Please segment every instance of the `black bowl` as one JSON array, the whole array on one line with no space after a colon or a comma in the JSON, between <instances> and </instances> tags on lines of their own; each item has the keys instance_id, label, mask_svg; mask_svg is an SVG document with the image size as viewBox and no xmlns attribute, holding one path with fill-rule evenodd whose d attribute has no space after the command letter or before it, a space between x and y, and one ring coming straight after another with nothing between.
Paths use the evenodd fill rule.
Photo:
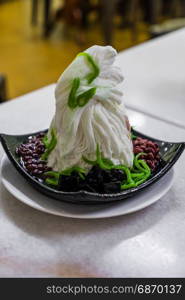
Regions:
<instances>
[{"instance_id":1,"label":"black bowl","mask_svg":"<svg viewBox=\"0 0 185 300\"><path fill-rule=\"evenodd\" d=\"M185 147L185 143L175 143L167 142L159 140L152 138L133 130L133 134L138 137L145 138L157 143L160 149L160 154L161 160L156 170L147 181L137 187L126 190L119 193L109 194L102 194L89 192L85 191L71 192L64 192L56 190L48 186L43 183L38 181L28 173L20 163L17 155L15 151L17 146L18 146L22 143L27 141L28 137L38 134L39 132L32 133L24 135L12 135L0 134L1 143L8 157L14 166L18 171L31 185L42 193L52 198L62 201L74 203L79 204L100 204L110 202L118 201L130 197L152 185L155 182L159 180L171 169L174 164L178 159L182 153Z\"/></svg>"}]
</instances>

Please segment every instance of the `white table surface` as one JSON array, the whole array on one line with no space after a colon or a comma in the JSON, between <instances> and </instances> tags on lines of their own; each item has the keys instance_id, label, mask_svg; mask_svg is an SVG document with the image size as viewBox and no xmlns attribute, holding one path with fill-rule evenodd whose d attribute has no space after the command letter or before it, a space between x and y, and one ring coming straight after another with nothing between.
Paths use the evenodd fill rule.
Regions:
<instances>
[{"instance_id":1,"label":"white table surface","mask_svg":"<svg viewBox=\"0 0 185 300\"><path fill-rule=\"evenodd\" d=\"M125 79L123 85L123 89L125 93L125 100L128 106L136 109L139 111L144 111L146 113L166 120L181 127L185 128L185 28L174 32L127 50L119 54L117 62L122 69Z\"/></svg>"},{"instance_id":2,"label":"white table surface","mask_svg":"<svg viewBox=\"0 0 185 300\"><path fill-rule=\"evenodd\" d=\"M93 220L70 219L62 217L58 217L40 212L23 204L7 192L0 182L0 276L20 276L93 277L174 277L185 276L185 237L184 233L185 227L185 178L184 173L185 165L185 153L175 165L175 176L174 183L170 191L161 199L150 207L129 215L105 219ZM43 129L47 127L54 112L54 85L52 85L1 105L0 110L0 130L5 133L16 134L26 133ZM132 124L140 131L155 137L171 141L185 141L185 130L150 117L144 114L129 110L129 116ZM0 159L4 153L0 145Z\"/></svg>"}]
</instances>

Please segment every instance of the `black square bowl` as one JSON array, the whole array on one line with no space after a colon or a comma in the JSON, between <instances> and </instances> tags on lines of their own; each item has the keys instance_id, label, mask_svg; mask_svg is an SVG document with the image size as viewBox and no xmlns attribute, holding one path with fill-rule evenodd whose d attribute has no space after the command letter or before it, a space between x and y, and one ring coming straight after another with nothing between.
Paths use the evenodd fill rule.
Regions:
<instances>
[{"instance_id":1,"label":"black square bowl","mask_svg":"<svg viewBox=\"0 0 185 300\"><path fill-rule=\"evenodd\" d=\"M161 159L157 169L156 170L147 181L137 187L122 191L122 192L111 194L106 194L94 193L86 191L70 192L65 192L56 190L37 180L27 172L25 168L20 164L20 160L15 151L18 146L23 142L27 141L28 137L38 134L40 132L31 133L24 135L14 135L0 134L1 143L9 159L14 166L21 175L35 188L42 193L52 198L62 201L74 203L79 204L101 204L110 202L119 201L137 194L153 184L154 183L162 178L172 167L181 155L185 148L185 143L175 143L158 140L147 136L134 130L133 129L133 134L139 137L147 139L152 141L158 144L160 151L160 155Z\"/></svg>"}]
</instances>

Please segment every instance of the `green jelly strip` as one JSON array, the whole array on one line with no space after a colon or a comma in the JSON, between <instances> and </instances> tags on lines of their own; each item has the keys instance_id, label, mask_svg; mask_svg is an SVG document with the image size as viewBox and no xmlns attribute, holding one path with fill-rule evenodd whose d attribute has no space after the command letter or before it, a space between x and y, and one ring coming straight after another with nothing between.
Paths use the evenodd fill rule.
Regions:
<instances>
[{"instance_id":1,"label":"green jelly strip","mask_svg":"<svg viewBox=\"0 0 185 300\"><path fill-rule=\"evenodd\" d=\"M78 89L80 85L80 80L79 78L75 78L72 83L72 87L71 91L69 95L68 102L68 106L72 109L73 109L79 106L80 107L82 107L86 105L91 98L95 95L96 91L96 87L91 88L88 90L84 92L77 96L76 96Z\"/></svg>"},{"instance_id":2,"label":"green jelly strip","mask_svg":"<svg viewBox=\"0 0 185 300\"><path fill-rule=\"evenodd\" d=\"M127 178L126 183L125 183L121 185L121 189L126 189L130 188L135 187L135 182L132 177L131 174L131 173L128 167L121 165L120 166L116 166L116 169L120 169L120 170L124 171L124 174L125 172Z\"/></svg>"},{"instance_id":3,"label":"green jelly strip","mask_svg":"<svg viewBox=\"0 0 185 300\"><path fill-rule=\"evenodd\" d=\"M135 127L136 126L132 126L131 128L131 132L130 135L132 140L134 140L138 138L136 137L138 136L134 135L133 131Z\"/></svg>"},{"instance_id":4,"label":"green jelly strip","mask_svg":"<svg viewBox=\"0 0 185 300\"><path fill-rule=\"evenodd\" d=\"M72 82L72 86L68 99L68 106L72 109L73 109L79 106L80 107L82 107L87 104L89 100L93 97L96 92L96 87L91 88L77 96L77 92L80 86L80 78L76 77L77 78L74 78ZM91 55L85 52L82 52L77 55L79 56L83 56L86 58L92 69L92 73L91 71L86 77L89 85L98 75L99 75L100 71L99 67L93 59Z\"/></svg>"},{"instance_id":5,"label":"green jelly strip","mask_svg":"<svg viewBox=\"0 0 185 300\"><path fill-rule=\"evenodd\" d=\"M62 175L70 176L72 172L77 172L82 179L85 179L84 174L86 173L85 169L82 168L77 166L72 166L74 167L68 168L60 172L61 176Z\"/></svg>"},{"instance_id":6,"label":"green jelly strip","mask_svg":"<svg viewBox=\"0 0 185 300\"><path fill-rule=\"evenodd\" d=\"M82 156L82 159L87 163L94 166L99 164L100 168L105 169L109 169L109 170L113 168L114 166L115 165L111 162L112 161L101 157L101 154L98 143L97 145L96 154L97 159L93 161L88 159L84 156Z\"/></svg>"},{"instance_id":7,"label":"green jelly strip","mask_svg":"<svg viewBox=\"0 0 185 300\"><path fill-rule=\"evenodd\" d=\"M57 186L59 183L59 179L61 175L63 175L70 176L72 172L77 172L79 174L80 178L84 180L85 178L84 174L87 172L82 168L77 166L73 166L75 167L68 168L60 172L53 171L49 171L44 173L45 176L48 176L45 181L47 184Z\"/></svg>"},{"instance_id":8,"label":"green jelly strip","mask_svg":"<svg viewBox=\"0 0 185 300\"><path fill-rule=\"evenodd\" d=\"M146 162L138 158L142 155L147 155L144 153L140 153L135 156L133 164L133 168L131 170L127 167L123 165L114 165L112 161L102 157L99 147L99 145L97 145L96 154L96 160L92 161L83 156L83 160L87 163L93 165L98 165L100 168L105 169L111 170L112 169L118 169L123 170L126 176L126 181L121 185L121 189L127 189L136 187L140 184L144 182L150 177L151 173L151 171L149 167Z\"/></svg>"},{"instance_id":9,"label":"green jelly strip","mask_svg":"<svg viewBox=\"0 0 185 300\"><path fill-rule=\"evenodd\" d=\"M98 76L100 72L100 70L97 64L94 60L91 55L85 52L82 52L77 55L78 56L84 56L87 60L89 64L90 64L92 68L92 72L87 75L86 78L88 82L89 85L97 76L98 78Z\"/></svg>"},{"instance_id":10,"label":"green jelly strip","mask_svg":"<svg viewBox=\"0 0 185 300\"><path fill-rule=\"evenodd\" d=\"M131 132L131 139L134 140L138 137Z\"/></svg>"},{"instance_id":11,"label":"green jelly strip","mask_svg":"<svg viewBox=\"0 0 185 300\"><path fill-rule=\"evenodd\" d=\"M126 178L121 185L121 189L123 190L136 187L147 180L150 176L151 175L151 171L149 167L145 161L138 158L142 155L147 155L144 153L140 153L138 154L134 157L133 168L131 169L123 165L114 165L112 161L106 158L102 157L102 153L101 153L99 145L97 145L96 152L96 159L94 160L90 160L83 156L83 160L87 163L94 166L97 165L102 169L109 170L115 169L119 169L123 171L126 176ZM46 183L50 185L58 185L60 175L63 175L70 176L72 172L77 172L82 179L85 179L85 175L86 171L83 168L76 166L69 168L59 172L50 171L45 173L46 176L50 177L46 179Z\"/></svg>"},{"instance_id":12,"label":"green jelly strip","mask_svg":"<svg viewBox=\"0 0 185 300\"><path fill-rule=\"evenodd\" d=\"M82 107L86 105L90 99L94 96L96 92L96 88L94 88L96 87L92 88L82 93L76 98L77 100L77 105L80 107Z\"/></svg>"},{"instance_id":13,"label":"green jelly strip","mask_svg":"<svg viewBox=\"0 0 185 300\"><path fill-rule=\"evenodd\" d=\"M55 147L57 143L57 138L54 130L52 127L51 132L51 137L50 141L49 141L47 136L44 137L43 140L42 140L46 148L46 151L42 154L41 159L43 160L47 160L49 155Z\"/></svg>"},{"instance_id":14,"label":"green jelly strip","mask_svg":"<svg viewBox=\"0 0 185 300\"><path fill-rule=\"evenodd\" d=\"M45 148L48 148L49 143L47 133L42 140L43 144L44 142Z\"/></svg>"},{"instance_id":15,"label":"green jelly strip","mask_svg":"<svg viewBox=\"0 0 185 300\"><path fill-rule=\"evenodd\" d=\"M78 106L77 101L77 99L76 94L78 89L80 85L80 78L75 78L72 83L72 88L69 95L68 102L68 106L72 109L76 108Z\"/></svg>"},{"instance_id":16,"label":"green jelly strip","mask_svg":"<svg viewBox=\"0 0 185 300\"><path fill-rule=\"evenodd\" d=\"M43 173L50 178L46 178L45 182L50 185L52 185L57 186L59 182L59 178L60 174L57 172L53 171L50 171Z\"/></svg>"}]
</instances>

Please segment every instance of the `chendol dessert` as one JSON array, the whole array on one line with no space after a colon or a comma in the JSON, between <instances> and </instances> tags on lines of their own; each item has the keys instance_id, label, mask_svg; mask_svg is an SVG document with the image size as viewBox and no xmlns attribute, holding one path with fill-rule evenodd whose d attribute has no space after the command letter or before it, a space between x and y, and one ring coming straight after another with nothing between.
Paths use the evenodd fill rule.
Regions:
<instances>
[{"instance_id":1,"label":"chendol dessert","mask_svg":"<svg viewBox=\"0 0 185 300\"><path fill-rule=\"evenodd\" d=\"M159 160L159 147L151 141L139 139L132 135L123 100L123 94L118 85L123 81L122 71L113 64L117 54L115 49L110 46L94 46L79 54L64 72L58 80L55 91L56 107L56 111L47 133L42 133L35 137L30 137L28 143L22 144L17 150L18 155L21 156L22 163L29 173L53 187L65 191L71 191L84 190L102 193L119 192L122 190L135 187L143 183L150 177L151 173L156 167Z\"/></svg>"}]
</instances>

